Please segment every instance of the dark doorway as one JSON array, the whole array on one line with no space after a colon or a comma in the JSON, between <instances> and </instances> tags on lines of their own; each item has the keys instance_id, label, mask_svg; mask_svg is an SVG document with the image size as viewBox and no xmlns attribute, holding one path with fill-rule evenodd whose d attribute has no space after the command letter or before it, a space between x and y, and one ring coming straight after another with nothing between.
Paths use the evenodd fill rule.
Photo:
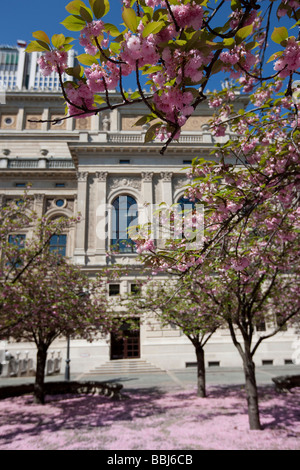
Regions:
<instances>
[{"instance_id":1,"label":"dark doorway","mask_svg":"<svg viewBox=\"0 0 300 470\"><path fill-rule=\"evenodd\" d=\"M140 357L140 331L139 320L136 320L133 326L125 322L124 322L119 331L119 332L111 334L111 360L123 359L138 358Z\"/></svg>"}]
</instances>

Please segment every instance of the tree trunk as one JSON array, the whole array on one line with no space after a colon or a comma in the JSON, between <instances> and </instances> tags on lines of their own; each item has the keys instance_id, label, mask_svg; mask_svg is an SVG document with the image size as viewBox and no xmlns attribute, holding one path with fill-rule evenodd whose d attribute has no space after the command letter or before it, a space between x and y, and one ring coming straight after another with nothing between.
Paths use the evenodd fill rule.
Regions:
<instances>
[{"instance_id":1,"label":"tree trunk","mask_svg":"<svg viewBox=\"0 0 300 470\"><path fill-rule=\"evenodd\" d=\"M244 356L243 363L245 378L245 385L247 398L248 408L248 415L250 430L261 430L262 428L260 422L259 410L258 399L258 393L256 381L255 370L255 365L251 357L247 357L247 355Z\"/></svg>"},{"instance_id":2,"label":"tree trunk","mask_svg":"<svg viewBox=\"0 0 300 470\"><path fill-rule=\"evenodd\" d=\"M47 355L47 349L43 344L42 346L38 346L37 355L37 362L35 382L34 389L34 402L38 404L44 404L45 402L45 395L44 384L45 370Z\"/></svg>"},{"instance_id":3,"label":"tree trunk","mask_svg":"<svg viewBox=\"0 0 300 470\"><path fill-rule=\"evenodd\" d=\"M199 344L198 343L195 347L197 362L197 395L200 397L206 397L206 387L205 368L205 362L204 357L205 355L203 347Z\"/></svg>"}]
</instances>

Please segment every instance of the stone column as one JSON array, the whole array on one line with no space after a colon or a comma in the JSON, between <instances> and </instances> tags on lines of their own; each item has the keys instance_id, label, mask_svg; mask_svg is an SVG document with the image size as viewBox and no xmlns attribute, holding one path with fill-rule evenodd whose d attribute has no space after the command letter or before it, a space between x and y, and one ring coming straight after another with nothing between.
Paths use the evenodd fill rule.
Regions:
<instances>
[{"instance_id":1,"label":"stone column","mask_svg":"<svg viewBox=\"0 0 300 470\"><path fill-rule=\"evenodd\" d=\"M35 194L34 197L34 210L36 213L38 218L40 218L43 216L44 210L44 201L45 195L43 194Z\"/></svg>"},{"instance_id":2,"label":"stone column","mask_svg":"<svg viewBox=\"0 0 300 470\"><path fill-rule=\"evenodd\" d=\"M107 242L109 235L108 231L107 208L106 200L107 184L107 180L108 172L96 172L96 200L95 205L96 209L95 213L96 221L95 219L96 234L95 232L96 240L96 255L105 255L108 244Z\"/></svg>"},{"instance_id":3,"label":"stone column","mask_svg":"<svg viewBox=\"0 0 300 470\"><path fill-rule=\"evenodd\" d=\"M74 254L75 262L78 264L85 265L86 245L86 239L87 209L87 201L88 179L88 172L77 172L78 188L78 192L77 205L78 215L80 215L80 220L76 225L75 248Z\"/></svg>"},{"instance_id":4,"label":"stone column","mask_svg":"<svg viewBox=\"0 0 300 470\"><path fill-rule=\"evenodd\" d=\"M19 108L17 116L16 130L20 131L24 129L24 119L25 117L24 108Z\"/></svg>"},{"instance_id":5,"label":"stone column","mask_svg":"<svg viewBox=\"0 0 300 470\"><path fill-rule=\"evenodd\" d=\"M164 244L164 240L170 238L171 232L171 224L170 215L168 210L173 203L172 184L172 172L163 172L159 175L161 176L162 197L162 201L166 206L166 212L164 213L162 205L162 214L159 219L161 224L159 232L159 236L160 242L159 240L158 245L162 248Z\"/></svg>"},{"instance_id":6,"label":"stone column","mask_svg":"<svg viewBox=\"0 0 300 470\"><path fill-rule=\"evenodd\" d=\"M142 178L142 191L141 191L144 203L143 207L139 207L139 224L145 224L149 222L152 224L153 222L153 211L155 210L153 202L154 202L153 193L153 173L149 172L142 172L141 176Z\"/></svg>"}]
</instances>

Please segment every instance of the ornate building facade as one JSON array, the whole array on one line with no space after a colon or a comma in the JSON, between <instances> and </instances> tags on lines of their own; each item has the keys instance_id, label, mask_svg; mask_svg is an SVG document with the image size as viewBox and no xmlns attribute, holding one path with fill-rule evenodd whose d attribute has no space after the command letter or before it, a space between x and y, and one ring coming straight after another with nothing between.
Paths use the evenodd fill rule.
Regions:
<instances>
[{"instance_id":1,"label":"ornate building facade","mask_svg":"<svg viewBox=\"0 0 300 470\"><path fill-rule=\"evenodd\" d=\"M6 91L6 102L0 106L0 202L22 195L28 182L32 185L29 192L32 196L37 213L49 219L59 216L71 216L81 213L81 219L77 226L60 241L62 251L91 276L104 266L115 263L130 266L131 274L111 285L108 295L129 292L134 289L136 279L144 276L144 269L129 246L125 245L108 257L110 246L122 238L122 228L118 227L111 216L104 217L104 207L111 206L121 210L135 204L140 209L148 204L177 203L183 195L187 178L183 168L188 166L195 157L208 157L214 141L207 124L212 111L204 104L197 109L197 113L186 124L179 141L172 143L164 156L160 155L161 142L144 143L145 127L131 127L146 111L142 104L131 107L121 107L110 112L81 119L58 120L64 117L64 106L60 93L54 90L16 90ZM89 343L83 340L71 340L72 373L86 373L103 367L117 360L136 359L163 369L182 369L196 363L194 347L182 333L171 325L163 328L154 320L150 322L140 322L135 333L127 335L122 344L112 335L104 339ZM279 365L291 363L295 336L291 328L262 344L256 356L257 365L270 364ZM221 330L215 334L206 346L206 366L241 366L241 360L233 347L228 330ZM2 342L2 347L13 353L28 354L35 358L35 345L22 343ZM66 339L60 338L49 350L64 357L66 353ZM111 93L110 100L113 105L122 99L117 93ZM57 125L47 122L57 118Z\"/></svg>"}]
</instances>

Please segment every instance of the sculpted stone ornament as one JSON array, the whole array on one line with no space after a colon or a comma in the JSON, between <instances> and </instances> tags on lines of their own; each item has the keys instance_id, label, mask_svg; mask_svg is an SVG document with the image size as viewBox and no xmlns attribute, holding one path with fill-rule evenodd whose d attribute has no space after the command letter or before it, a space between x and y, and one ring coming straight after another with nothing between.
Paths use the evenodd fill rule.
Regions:
<instances>
[{"instance_id":1,"label":"sculpted stone ornament","mask_svg":"<svg viewBox=\"0 0 300 470\"><path fill-rule=\"evenodd\" d=\"M88 176L88 172L77 172L77 178L78 182L87 182Z\"/></svg>"},{"instance_id":2,"label":"sculpted stone ornament","mask_svg":"<svg viewBox=\"0 0 300 470\"><path fill-rule=\"evenodd\" d=\"M173 173L171 172L161 172L161 179L166 182L171 182L172 180Z\"/></svg>"},{"instance_id":3,"label":"sculpted stone ornament","mask_svg":"<svg viewBox=\"0 0 300 470\"><path fill-rule=\"evenodd\" d=\"M153 177L153 173L151 172L142 172L141 177L142 175L142 180L146 182L152 182Z\"/></svg>"},{"instance_id":4,"label":"sculpted stone ornament","mask_svg":"<svg viewBox=\"0 0 300 470\"><path fill-rule=\"evenodd\" d=\"M107 180L108 172L96 172L96 177L99 182L105 182Z\"/></svg>"}]
</instances>

